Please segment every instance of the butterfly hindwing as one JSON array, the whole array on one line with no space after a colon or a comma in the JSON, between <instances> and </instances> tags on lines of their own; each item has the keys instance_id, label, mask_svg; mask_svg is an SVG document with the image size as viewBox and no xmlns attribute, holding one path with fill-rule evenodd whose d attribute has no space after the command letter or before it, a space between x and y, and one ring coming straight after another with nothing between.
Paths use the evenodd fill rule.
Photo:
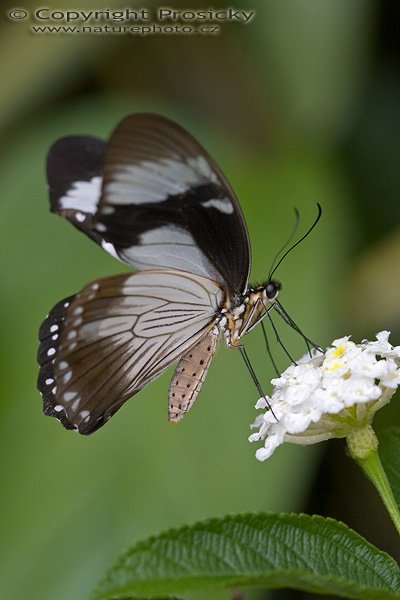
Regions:
<instances>
[{"instance_id":1,"label":"butterfly hindwing","mask_svg":"<svg viewBox=\"0 0 400 600\"><path fill-rule=\"evenodd\" d=\"M54 368L55 360L59 352L60 340L60 334L64 329L64 323L67 310L75 296L73 295L59 302L54 306L41 325L39 332L39 346L37 358L40 367L37 385L43 399L43 409L46 415L55 417L60 420L65 427L69 429L74 429L73 425L69 423L63 411L57 410L56 396L57 388L54 372Z\"/></svg>"},{"instance_id":2,"label":"butterfly hindwing","mask_svg":"<svg viewBox=\"0 0 400 600\"><path fill-rule=\"evenodd\" d=\"M45 412L60 419L66 427L78 429L80 433L89 434L99 428L129 398L205 337L215 321L215 315L225 300L224 293L219 284L209 279L177 271L155 270L105 278L89 284L80 293L55 306L41 327L41 341L38 355L40 366L38 386L43 395ZM55 329L57 325L58 338L53 341L49 337Z\"/></svg>"}]
</instances>

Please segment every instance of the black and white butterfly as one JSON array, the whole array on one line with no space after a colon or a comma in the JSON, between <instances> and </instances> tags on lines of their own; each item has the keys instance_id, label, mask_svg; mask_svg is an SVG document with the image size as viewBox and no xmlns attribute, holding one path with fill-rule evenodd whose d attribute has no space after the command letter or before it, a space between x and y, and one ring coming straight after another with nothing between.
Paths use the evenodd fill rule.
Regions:
<instances>
[{"instance_id":1,"label":"black and white butterfly","mask_svg":"<svg viewBox=\"0 0 400 600\"><path fill-rule=\"evenodd\" d=\"M88 435L101 426L133 395L178 360L169 390L169 421L178 421L191 407L203 382L220 336L231 346L237 346L242 336L250 330L273 304L281 285L272 280L253 288L248 287L250 264L250 244L244 218L234 193L218 167L196 140L178 124L164 117L152 114L136 114L127 117L117 126L108 143L86 136L62 138L49 151L47 169L50 192L51 210L66 218L115 257L135 268L136 272L99 279L54 306L40 328L38 388L44 399L44 412L59 419L66 428Z\"/></svg>"}]
</instances>

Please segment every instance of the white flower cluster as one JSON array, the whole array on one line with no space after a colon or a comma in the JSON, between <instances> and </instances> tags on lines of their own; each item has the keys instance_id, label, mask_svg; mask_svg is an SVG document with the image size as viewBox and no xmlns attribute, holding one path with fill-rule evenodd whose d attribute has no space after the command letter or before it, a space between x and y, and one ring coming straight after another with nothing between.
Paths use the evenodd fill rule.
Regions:
<instances>
[{"instance_id":1,"label":"white flower cluster","mask_svg":"<svg viewBox=\"0 0 400 600\"><path fill-rule=\"evenodd\" d=\"M249 441L265 440L265 445L256 452L256 456L260 461L269 458L278 446L285 442L301 444L312 444L334 437L347 437L354 429L370 424L376 411L389 402L400 383L400 346L394 347L387 341L391 332L383 331L376 335L377 341L370 342L365 340L360 345L350 341L348 336L334 341L325 353L314 351L312 358L308 355L302 357L297 364L293 364L278 378L271 381L275 387L271 397L259 399L255 408L264 409L270 405L274 411L269 410L258 416L251 428L259 428L259 432L251 434Z\"/></svg>"}]
</instances>

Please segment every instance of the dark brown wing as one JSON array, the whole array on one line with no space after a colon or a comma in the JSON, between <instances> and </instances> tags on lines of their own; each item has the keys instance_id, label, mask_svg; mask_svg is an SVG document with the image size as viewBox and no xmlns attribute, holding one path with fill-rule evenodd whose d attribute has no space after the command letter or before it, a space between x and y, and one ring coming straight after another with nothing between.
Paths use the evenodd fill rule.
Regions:
<instances>
[{"instance_id":1,"label":"dark brown wing","mask_svg":"<svg viewBox=\"0 0 400 600\"><path fill-rule=\"evenodd\" d=\"M154 270L100 279L86 286L82 292L63 301L55 306L41 326L38 359L40 366L38 387L43 396L45 413L58 418L64 426L84 434L92 433L109 419L127 399L160 374L173 362L204 337L213 325L217 312L225 300L222 288L213 280L178 271Z\"/></svg>"}]
</instances>

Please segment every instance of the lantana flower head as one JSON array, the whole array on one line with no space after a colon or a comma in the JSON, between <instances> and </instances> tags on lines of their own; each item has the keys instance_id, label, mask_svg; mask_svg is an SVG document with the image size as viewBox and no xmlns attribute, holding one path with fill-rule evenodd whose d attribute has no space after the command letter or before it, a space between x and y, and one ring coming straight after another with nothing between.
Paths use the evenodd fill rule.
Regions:
<instances>
[{"instance_id":1,"label":"lantana flower head","mask_svg":"<svg viewBox=\"0 0 400 600\"><path fill-rule=\"evenodd\" d=\"M270 457L278 446L285 442L301 444L312 444L334 437L349 437L357 430L364 429L371 424L375 412L389 402L400 383L400 346L394 347L388 341L390 332L382 331L376 335L376 341L370 342L365 340L360 344L353 343L348 336L335 340L326 352L313 351L312 356L308 354L292 365L278 378L272 380L274 390L271 397L261 398L255 406L259 409L268 409L258 417L252 427L259 430L250 436L250 442L265 440L264 447L257 450L256 456L260 461Z\"/></svg>"}]
</instances>

